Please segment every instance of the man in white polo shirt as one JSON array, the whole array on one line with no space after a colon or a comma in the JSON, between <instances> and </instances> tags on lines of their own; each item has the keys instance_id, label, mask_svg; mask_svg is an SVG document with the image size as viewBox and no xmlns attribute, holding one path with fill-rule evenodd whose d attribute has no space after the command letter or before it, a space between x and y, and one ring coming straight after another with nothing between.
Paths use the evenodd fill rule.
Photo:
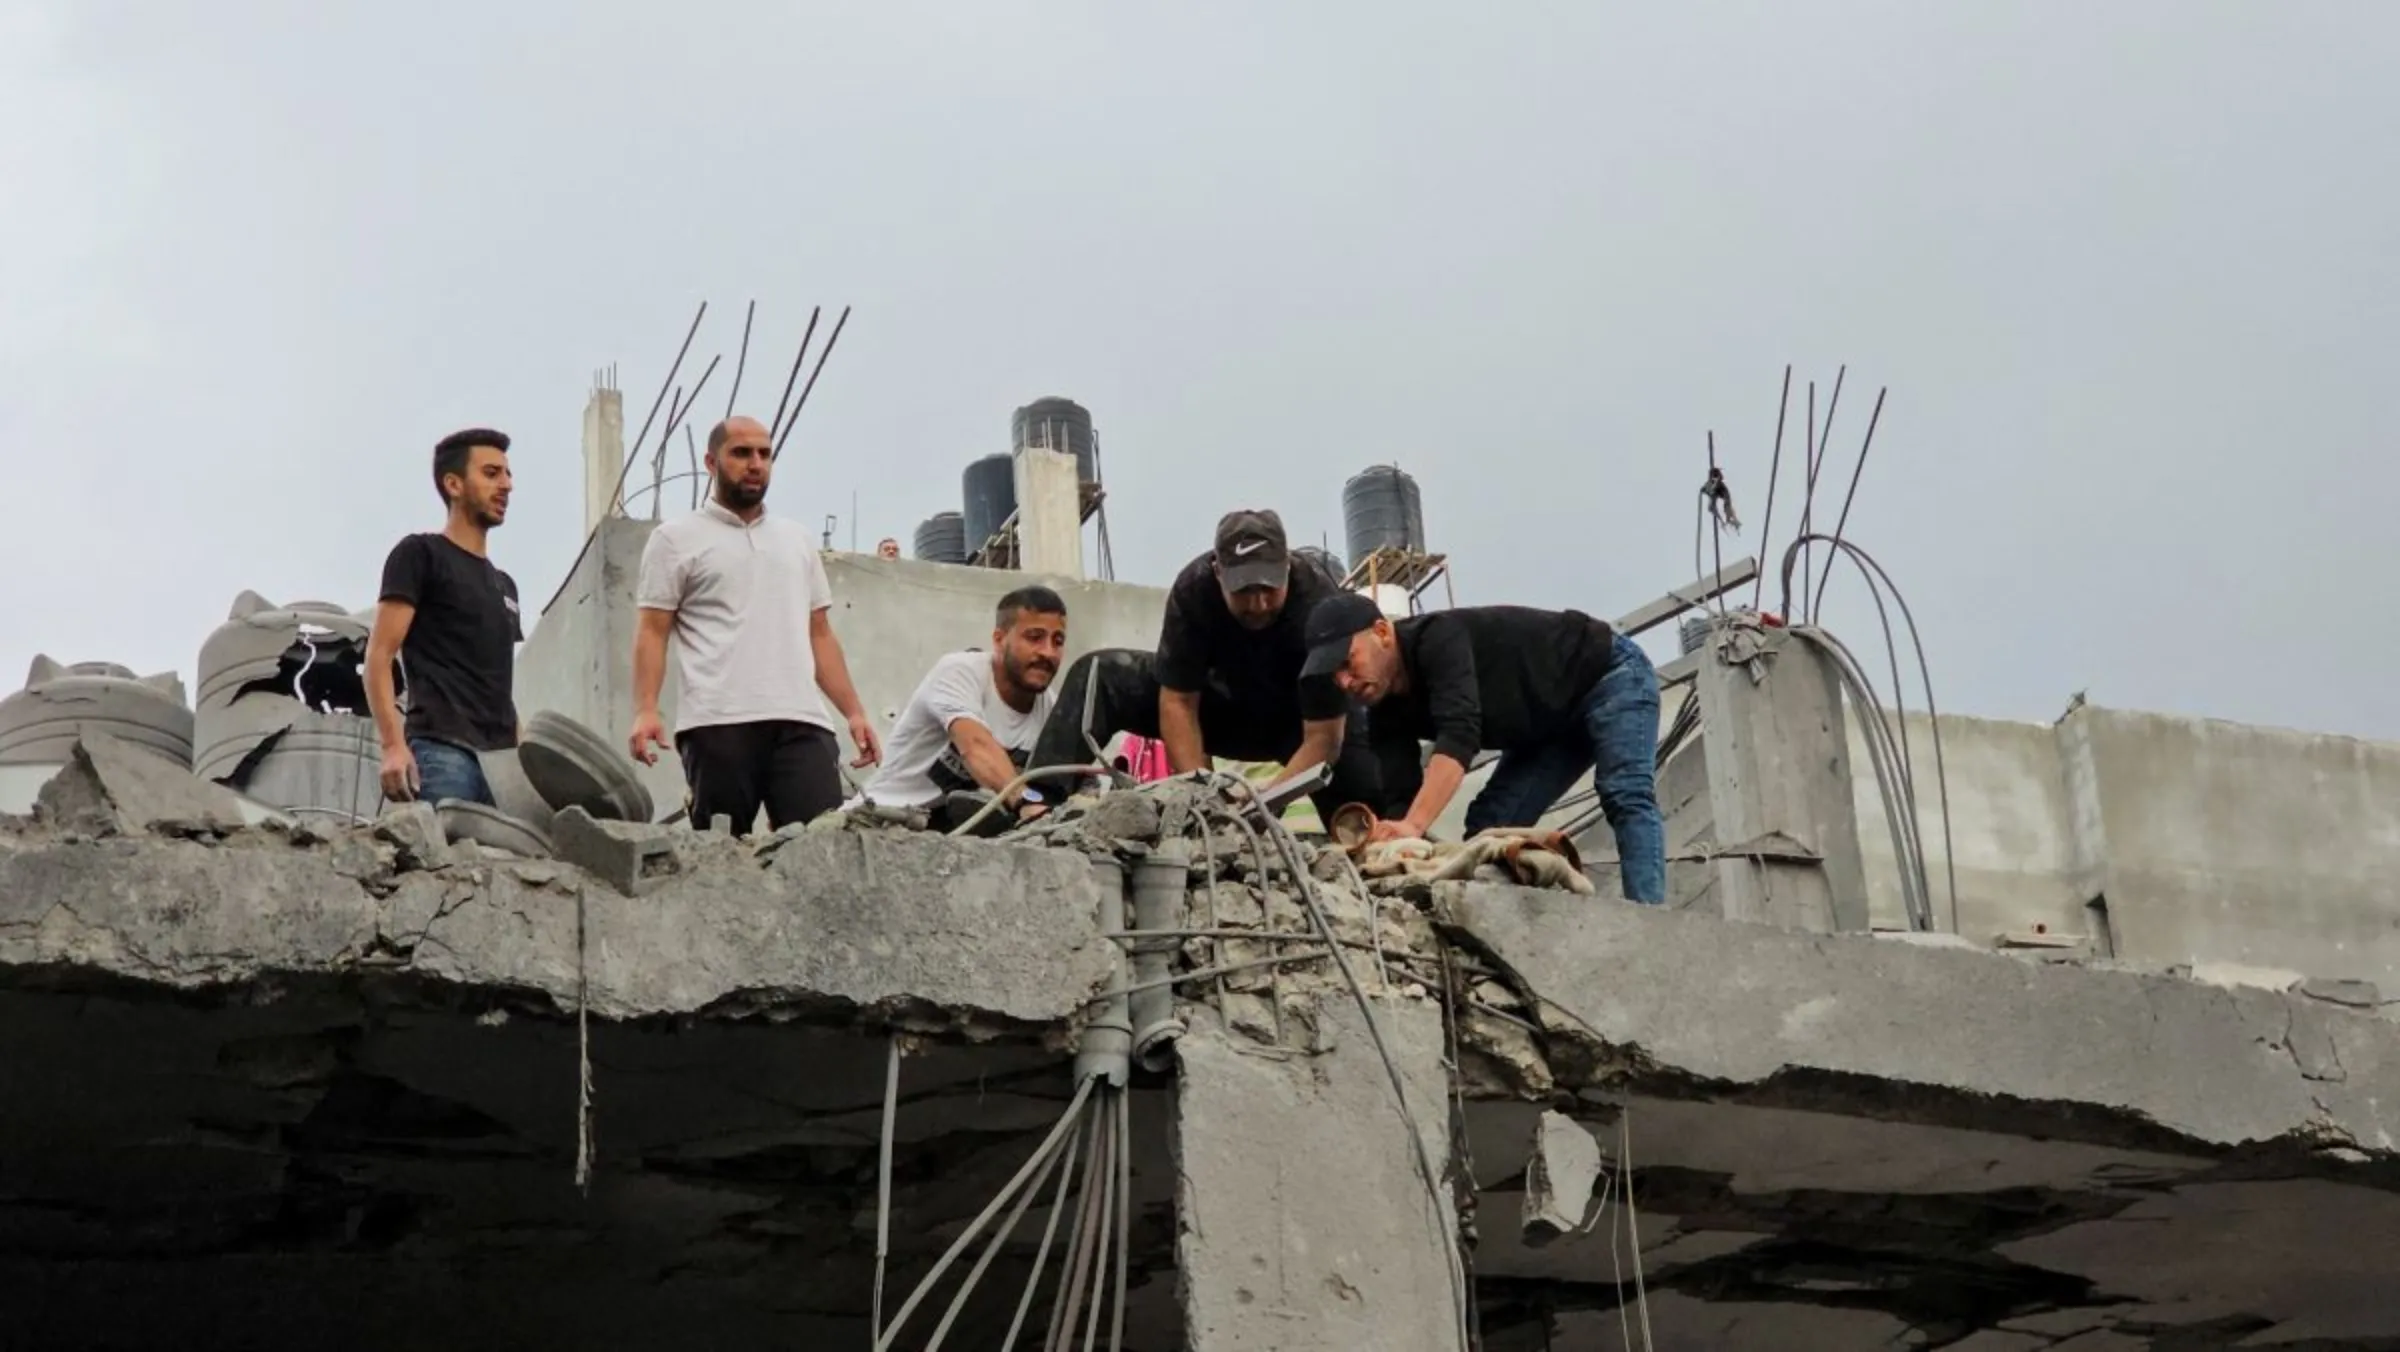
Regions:
<instances>
[{"instance_id":1,"label":"man in white polo shirt","mask_svg":"<svg viewBox=\"0 0 2400 1352\"><path fill-rule=\"evenodd\" d=\"M636 715L630 741L633 756L648 765L669 741L659 711L668 637L675 637L681 693L675 740L690 791L689 816L702 829L718 814L731 817L736 834L747 834L763 805L774 828L810 820L841 803L842 793L833 707L845 720L858 753L853 768L876 764L880 749L829 621L832 594L815 541L801 522L763 511L774 455L768 430L753 419L735 417L710 430L706 462L715 489L702 511L654 529L644 551L637 590L639 621L633 654Z\"/></svg>"},{"instance_id":2,"label":"man in white polo shirt","mask_svg":"<svg viewBox=\"0 0 2400 1352\"><path fill-rule=\"evenodd\" d=\"M1033 584L1007 593L996 605L991 650L950 653L937 659L893 724L887 755L861 798L880 806L929 808L937 830L958 824L949 795L982 791L1007 794L1003 807L1019 814L1040 795L1008 787L1020 774L1052 708L1051 685L1062 661L1066 638L1065 602L1051 588Z\"/></svg>"}]
</instances>

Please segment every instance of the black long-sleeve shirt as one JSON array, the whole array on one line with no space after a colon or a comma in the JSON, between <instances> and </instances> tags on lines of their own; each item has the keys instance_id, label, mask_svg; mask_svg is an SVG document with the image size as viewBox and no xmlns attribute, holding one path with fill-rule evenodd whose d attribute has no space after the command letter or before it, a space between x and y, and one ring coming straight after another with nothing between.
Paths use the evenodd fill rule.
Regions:
<instances>
[{"instance_id":1,"label":"black long-sleeve shirt","mask_svg":"<svg viewBox=\"0 0 2400 1352\"><path fill-rule=\"evenodd\" d=\"M1573 731L1583 699L1612 665L1614 635L1608 624L1576 611L1552 611L1516 606L1452 608L1398 621L1395 627L1408 687L1383 699L1371 712L1371 740L1380 746L1430 740L1434 751L1468 765L1482 748L1505 751L1537 747Z\"/></svg>"},{"instance_id":2,"label":"black long-sleeve shirt","mask_svg":"<svg viewBox=\"0 0 2400 1352\"><path fill-rule=\"evenodd\" d=\"M1273 739L1297 730L1303 722L1343 717L1349 702L1330 678L1302 680L1300 674L1307 655L1304 619L1318 602L1338 591L1338 582L1305 555L1291 558L1286 603L1274 622L1262 630L1248 630L1233 616L1214 571L1211 553L1192 559L1170 586L1156 653L1155 673L1161 686L1171 691L1220 694L1245 726Z\"/></svg>"}]
</instances>

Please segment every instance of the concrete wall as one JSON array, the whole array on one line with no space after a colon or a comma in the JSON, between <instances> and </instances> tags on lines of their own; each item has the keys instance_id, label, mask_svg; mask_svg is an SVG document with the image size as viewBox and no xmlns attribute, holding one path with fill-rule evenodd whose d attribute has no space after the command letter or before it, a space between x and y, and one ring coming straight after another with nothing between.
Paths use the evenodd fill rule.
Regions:
<instances>
[{"instance_id":1,"label":"concrete wall","mask_svg":"<svg viewBox=\"0 0 2400 1352\"><path fill-rule=\"evenodd\" d=\"M2106 903L2119 957L2139 962L2213 961L2292 970L2314 977L2377 981L2387 998L2400 995L2400 746L2322 734L2087 707L2067 718L2061 740L2080 837Z\"/></svg>"},{"instance_id":2,"label":"concrete wall","mask_svg":"<svg viewBox=\"0 0 2400 1352\"><path fill-rule=\"evenodd\" d=\"M2089 930L2085 894L2074 875L2067 793L2055 731L2048 725L1951 716L1941 718L1959 895L1953 919L1945 870L1942 811L1930 720L1920 713L1908 716L1906 726L1936 920L1943 927L1987 946L2004 934L2077 935ZM1863 737L1854 713L1848 721L1855 805L1873 923L1878 928L1907 928L1892 835Z\"/></svg>"},{"instance_id":3,"label":"concrete wall","mask_svg":"<svg viewBox=\"0 0 2400 1352\"><path fill-rule=\"evenodd\" d=\"M1950 917L1931 726L1922 714L1907 720L1936 917L1979 945L2038 932L2096 939L2095 952L2148 966L2232 964L2319 977L2375 981L2387 996L2400 995L2400 745L2084 705L2055 726L1944 716L1941 721L1957 868L1956 923ZM1854 790L1876 926L1905 928L1889 828L1856 725L1851 726ZM2086 903L2105 900L2105 923Z\"/></svg>"},{"instance_id":4,"label":"concrete wall","mask_svg":"<svg viewBox=\"0 0 2400 1352\"><path fill-rule=\"evenodd\" d=\"M1166 596L1163 588L1103 583L834 552L825 556L834 596L833 622L864 703L884 732L939 654L989 644L993 607L1005 592L1035 580L1056 588L1069 606L1069 657L1100 646L1154 646ZM617 517L606 521L521 649L516 674L520 710L552 709L583 722L618 745L630 736L632 716L631 648L636 621L633 597L642 552L654 523ZM681 805L685 791L677 759L669 753L643 775L662 815ZM671 730L679 692L672 657L661 709Z\"/></svg>"}]
</instances>

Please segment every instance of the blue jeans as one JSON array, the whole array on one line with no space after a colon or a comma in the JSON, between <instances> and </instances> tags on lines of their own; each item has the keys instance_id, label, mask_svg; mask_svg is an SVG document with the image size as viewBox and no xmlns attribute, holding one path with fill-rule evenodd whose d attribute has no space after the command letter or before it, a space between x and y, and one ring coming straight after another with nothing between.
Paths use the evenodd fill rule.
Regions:
<instances>
[{"instance_id":1,"label":"blue jeans","mask_svg":"<svg viewBox=\"0 0 2400 1352\"><path fill-rule=\"evenodd\" d=\"M420 737L409 739L409 747L418 765L420 801L436 804L446 800L459 800L497 807L477 753L451 743Z\"/></svg>"},{"instance_id":2,"label":"blue jeans","mask_svg":"<svg viewBox=\"0 0 2400 1352\"><path fill-rule=\"evenodd\" d=\"M1494 826L1529 826L1560 799L1587 767L1618 848L1624 897L1633 902L1656 905L1666 902L1664 823L1656 798L1655 777L1660 700L1656 671L1639 646L1622 634L1615 636L1612 666L1585 697L1578 712L1581 735L1544 746L1505 752L1464 817L1468 835Z\"/></svg>"}]
</instances>

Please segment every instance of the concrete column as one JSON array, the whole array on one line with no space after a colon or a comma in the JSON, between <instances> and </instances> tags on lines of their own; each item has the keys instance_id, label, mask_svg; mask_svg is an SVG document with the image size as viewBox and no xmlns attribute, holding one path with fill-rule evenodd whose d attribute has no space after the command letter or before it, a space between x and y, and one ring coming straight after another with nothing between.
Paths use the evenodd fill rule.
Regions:
<instances>
[{"instance_id":1,"label":"concrete column","mask_svg":"<svg viewBox=\"0 0 2400 1352\"><path fill-rule=\"evenodd\" d=\"M1020 571L1055 575L1078 579L1083 578L1080 481L1074 457L1069 453L1028 446L1014 452Z\"/></svg>"},{"instance_id":2,"label":"concrete column","mask_svg":"<svg viewBox=\"0 0 2400 1352\"><path fill-rule=\"evenodd\" d=\"M1337 992L1323 997L1317 1048L1301 1053L1269 1050L1221 1030L1213 1016L1201 1011L1180 1041L1176 1136L1178 1229L1177 1260L1189 1352L1459 1352L1446 1246L1457 1232L1446 1179L1439 1211L1422 1181L1391 1085L1356 1003ZM1441 1010L1431 1003L1376 1000L1377 1013L1434 1168L1445 1169L1450 1154Z\"/></svg>"},{"instance_id":3,"label":"concrete column","mask_svg":"<svg viewBox=\"0 0 2400 1352\"><path fill-rule=\"evenodd\" d=\"M1695 681L1704 725L1714 850L1714 892L1725 918L1824 932L1866 930L1869 919L1843 707L1836 669L1821 650L1784 630L1739 623L1714 629L1700 653Z\"/></svg>"},{"instance_id":4,"label":"concrete column","mask_svg":"<svg viewBox=\"0 0 2400 1352\"><path fill-rule=\"evenodd\" d=\"M623 413L621 391L600 386L591 392L583 417L582 445L584 466L584 532L588 535L604 518L617 512L623 503L618 483L624 467Z\"/></svg>"}]
</instances>

